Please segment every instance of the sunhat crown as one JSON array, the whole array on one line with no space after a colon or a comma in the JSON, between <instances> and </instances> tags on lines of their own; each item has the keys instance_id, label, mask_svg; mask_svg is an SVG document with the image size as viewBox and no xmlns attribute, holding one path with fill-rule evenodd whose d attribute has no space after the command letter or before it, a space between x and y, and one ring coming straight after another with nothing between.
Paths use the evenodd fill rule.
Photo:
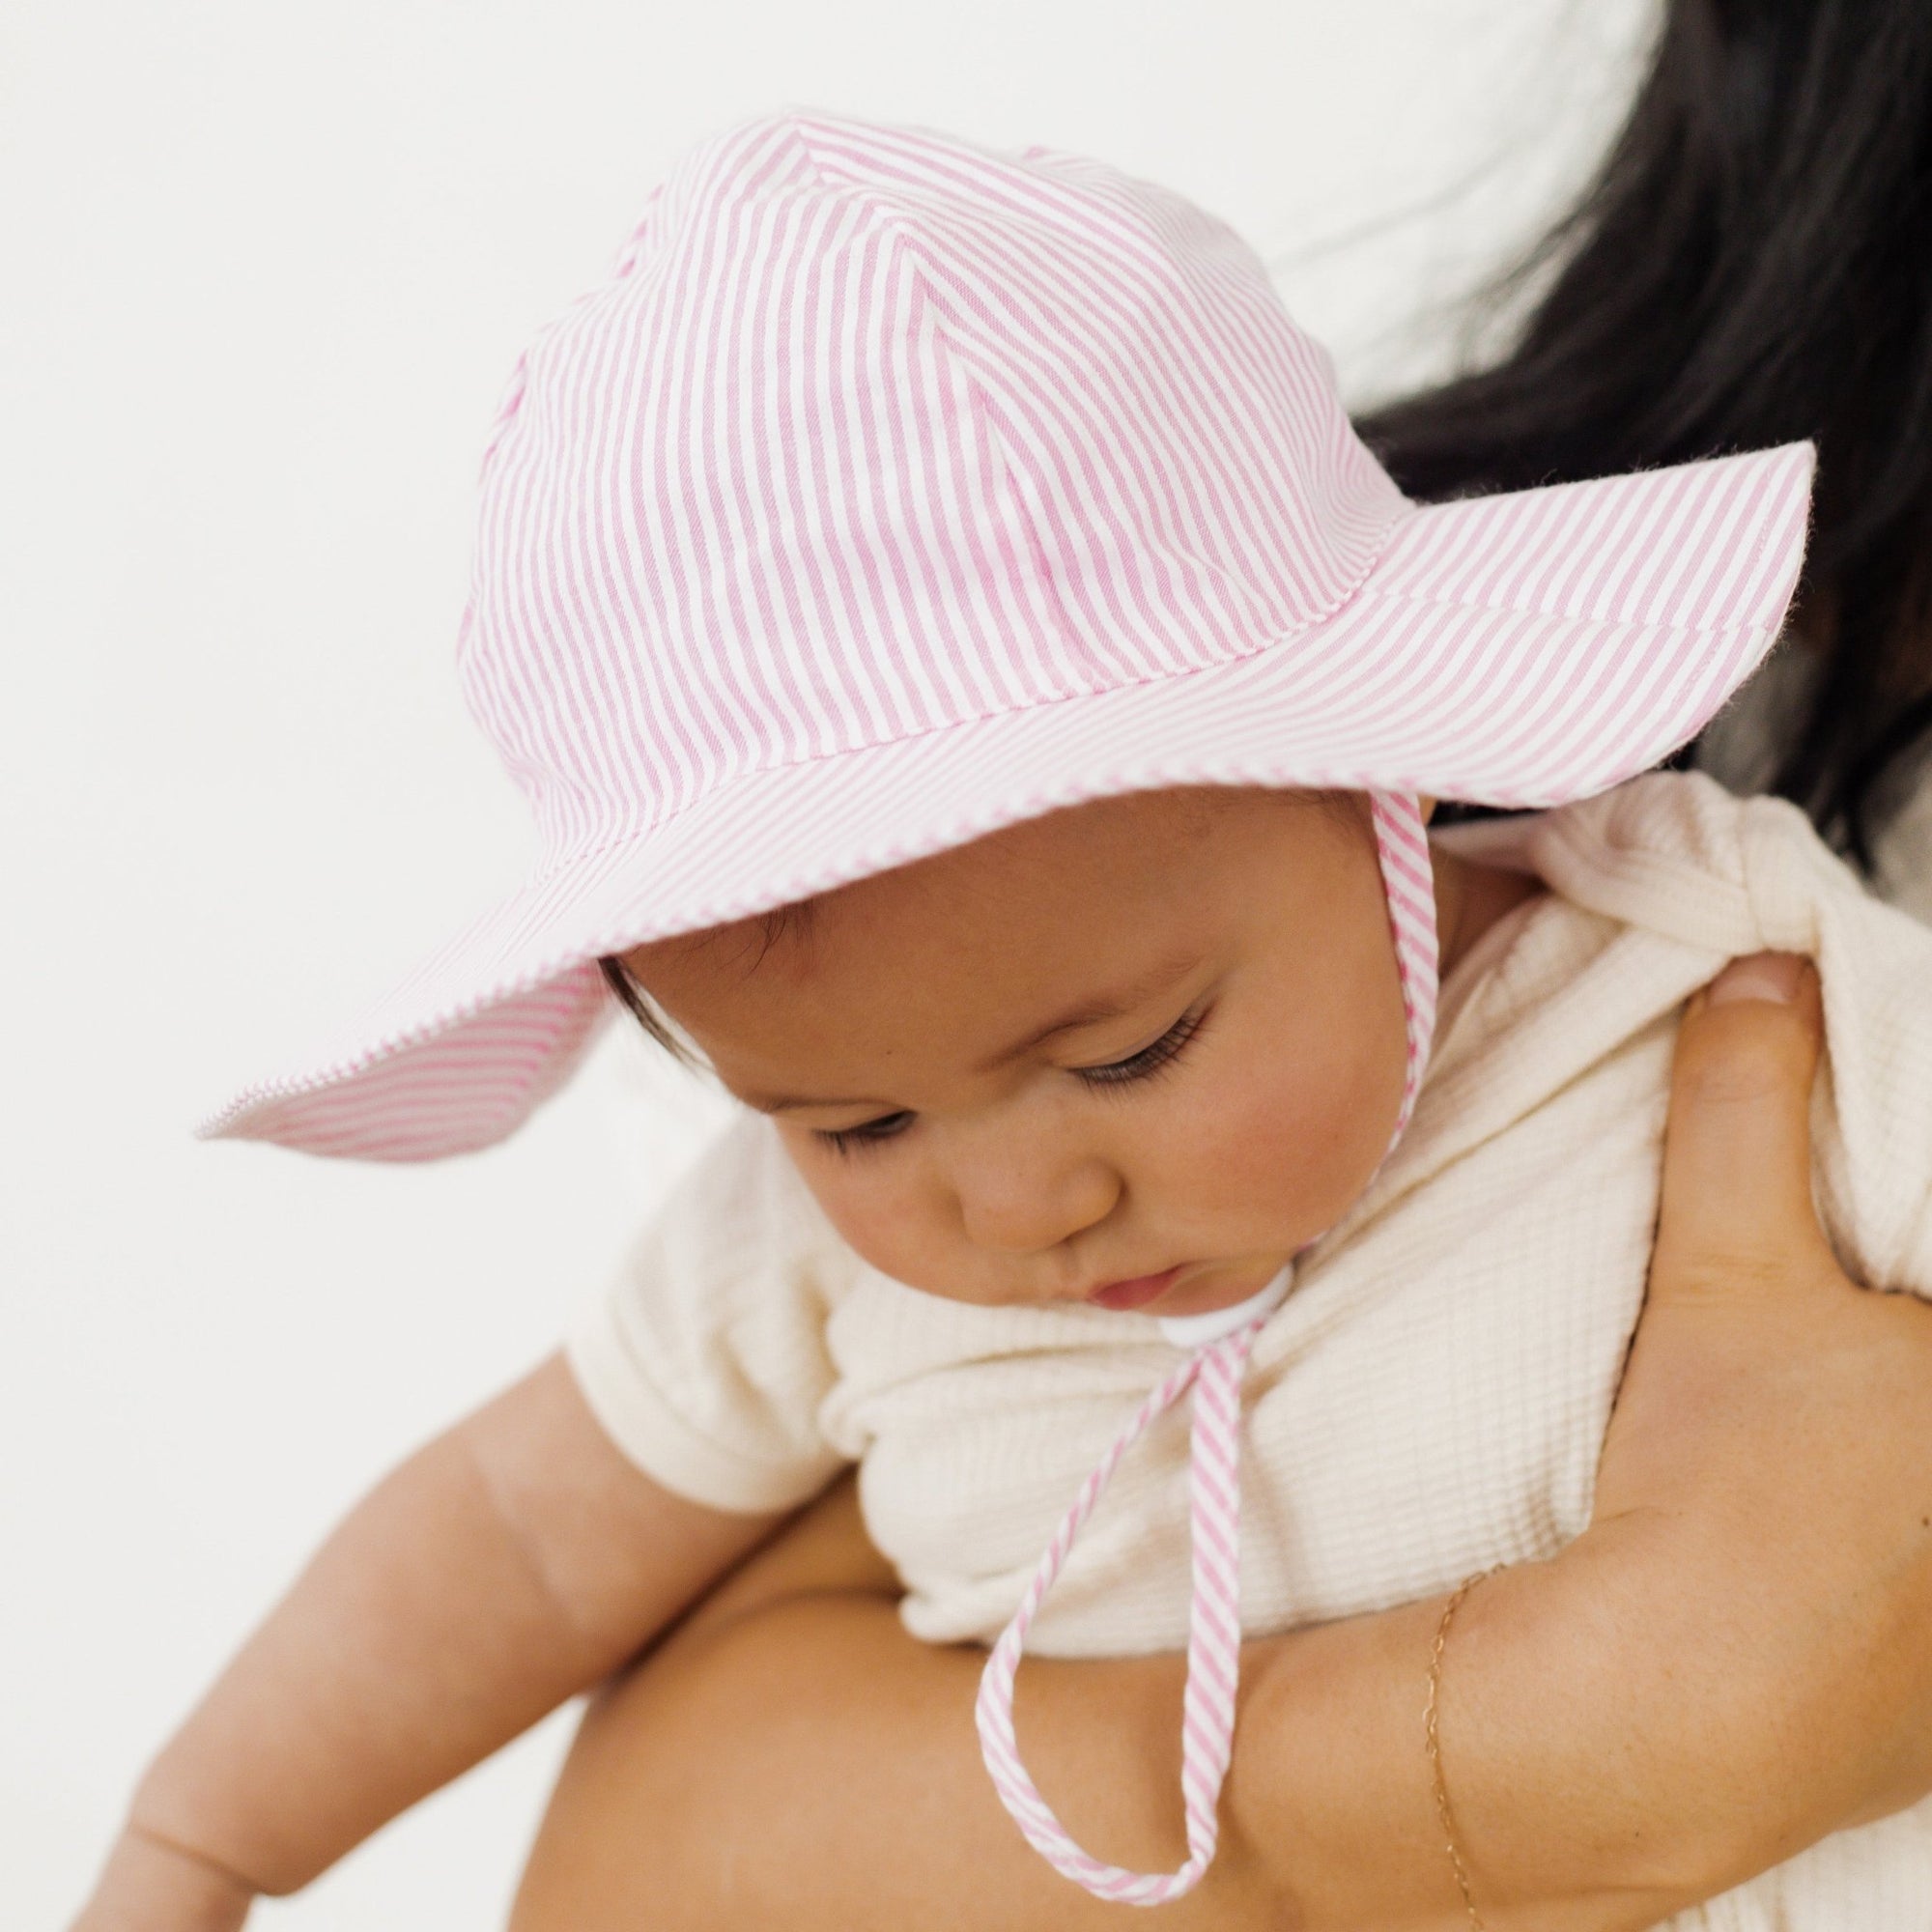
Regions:
<instances>
[{"instance_id":1,"label":"sunhat crown","mask_svg":"<svg viewBox=\"0 0 1932 1932\"><path fill-rule=\"evenodd\" d=\"M753 121L690 152L654 197L612 278L543 331L524 359L486 465L477 559L461 666L471 706L531 802L552 862L645 830L740 776L1232 661L1320 620L1355 588L1406 505L1348 424L1325 354L1291 322L1254 253L1225 226L1171 192L1043 149L1003 157L946 137L792 112Z\"/></svg>"}]
</instances>

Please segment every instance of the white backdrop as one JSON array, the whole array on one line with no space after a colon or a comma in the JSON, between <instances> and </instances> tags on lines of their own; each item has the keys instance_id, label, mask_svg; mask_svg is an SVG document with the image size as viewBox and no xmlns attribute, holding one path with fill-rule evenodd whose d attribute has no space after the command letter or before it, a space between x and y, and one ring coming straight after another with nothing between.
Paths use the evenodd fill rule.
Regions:
<instances>
[{"instance_id":1,"label":"white backdrop","mask_svg":"<svg viewBox=\"0 0 1932 1932\"><path fill-rule=\"evenodd\" d=\"M1653 0L338 0L300 7L238 0L14 0L0 44L0 815L7 1028L0 1070L0 1920L51 1932L77 1901L141 1762L333 1518L389 1463L542 1354L709 1122L718 1104L620 1037L512 1145L428 1170L361 1169L188 1139L192 1118L361 1003L515 877L529 847L516 799L462 713L449 665L481 434L527 331L604 272L651 183L688 140L787 100L1090 152L1183 188L1235 221L1269 258L1296 313L1330 341L1356 399L1448 365L1453 298L1552 208L1595 155L1624 105ZM496 1925L568 1723L557 1719L260 1920L295 1932Z\"/></svg>"}]
</instances>

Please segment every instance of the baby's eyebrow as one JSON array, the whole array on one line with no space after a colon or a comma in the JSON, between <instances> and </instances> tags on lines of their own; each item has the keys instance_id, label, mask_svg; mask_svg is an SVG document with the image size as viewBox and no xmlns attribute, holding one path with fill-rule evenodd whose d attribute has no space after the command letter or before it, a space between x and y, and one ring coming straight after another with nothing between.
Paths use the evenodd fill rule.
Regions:
<instances>
[{"instance_id":1,"label":"baby's eyebrow","mask_svg":"<svg viewBox=\"0 0 1932 1932\"><path fill-rule=\"evenodd\" d=\"M1170 955L1131 981L1087 999L988 1057L972 1069L979 1074L994 1071L1060 1035L1123 1016L1198 970L1202 958L1193 952ZM867 1097L740 1095L754 1110L772 1115L806 1108L866 1107L889 1108L891 1103Z\"/></svg>"}]
</instances>

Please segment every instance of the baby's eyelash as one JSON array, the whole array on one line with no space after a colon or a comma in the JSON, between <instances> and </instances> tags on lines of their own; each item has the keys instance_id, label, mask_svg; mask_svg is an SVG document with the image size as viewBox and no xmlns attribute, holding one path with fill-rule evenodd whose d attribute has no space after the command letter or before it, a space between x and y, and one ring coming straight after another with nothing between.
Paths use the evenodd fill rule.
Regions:
<instances>
[{"instance_id":1,"label":"baby's eyelash","mask_svg":"<svg viewBox=\"0 0 1932 1932\"><path fill-rule=\"evenodd\" d=\"M1071 1069L1083 1082L1095 1087L1118 1087L1149 1078L1170 1066L1201 1031L1208 1014L1206 1009L1186 1014L1155 1041L1125 1060L1100 1066Z\"/></svg>"},{"instance_id":2,"label":"baby's eyelash","mask_svg":"<svg viewBox=\"0 0 1932 1932\"><path fill-rule=\"evenodd\" d=\"M840 1130L811 1130L814 1139L838 1154L847 1155L864 1151L895 1137L910 1122L912 1116L907 1112L900 1112L863 1123L858 1127Z\"/></svg>"},{"instance_id":3,"label":"baby's eyelash","mask_svg":"<svg viewBox=\"0 0 1932 1932\"><path fill-rule=\"evenodd\" d=\"M1116 1088L1146 1080L1169 1067L1201 1031L1208 1015L1207 1009L1187 1014L1155 1041L1124 1060L1098 1066L1067 1069L1086 1084L1097 1088ZM850 1155L898 1136L911 1123L912 1114L901 1111L845 1130L812 1130L814 1139L838 1154Z\"/></svg>"}]
</instances>

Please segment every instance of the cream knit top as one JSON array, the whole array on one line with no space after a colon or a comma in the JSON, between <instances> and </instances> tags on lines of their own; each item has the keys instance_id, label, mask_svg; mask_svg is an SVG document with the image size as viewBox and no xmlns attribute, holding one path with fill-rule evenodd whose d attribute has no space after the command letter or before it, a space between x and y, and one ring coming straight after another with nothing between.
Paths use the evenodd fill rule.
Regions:
<instances>
[{"instance_id":1,"label":"cream knit top","mask_svg":"<svg viewBox=\"0 0 1932 1932\"><path fill-rule=\"evenodd\" d=\"M1447 1590L1472 1570L1549 1556L1587 1525L1600 1446L1642 1294L1655 1220L1673 1032L1681 1003L1729 956L1765 948L1804 952L1820 961L1828 1049L1814 1102L1819 1208L1850 1272L1876 1288L1932 1293L1932 930L1868 897L1789 804L1733 798L1701 775L1652 775L1580 806L1438 834L1443 845L1540 875L1550 889L1488 931L1446 984L1435 1054L1409 1131L1369 1191L1299 1264L1293 1292L1255 1341L1245 1391L1241 1604L1250 1635L1393 1605ZM667 1488L724 1511L769 1510L802 1502L855 1460L868 1530L903 1578L905 1625L926 1640L993 1640L1076 1491L1141 1400L1179 1357L1151 1317L1084 1307L985 1309L926 1296L875 1272L841 1242L798 1178L767 1119L747 1113L710 1149L569 1340L568 1356L588 1402L620 1448ZM1184 1648L1190 1596L1185 1420L1169 1415L1123 1463L1034 1628L1030 1650L1092 1657ZM1671 1924L1681 1932L1921 1932L1932 1925L1932 1800L1903 1815L1833 1838Z\"/></svg>"}]
</instances>

